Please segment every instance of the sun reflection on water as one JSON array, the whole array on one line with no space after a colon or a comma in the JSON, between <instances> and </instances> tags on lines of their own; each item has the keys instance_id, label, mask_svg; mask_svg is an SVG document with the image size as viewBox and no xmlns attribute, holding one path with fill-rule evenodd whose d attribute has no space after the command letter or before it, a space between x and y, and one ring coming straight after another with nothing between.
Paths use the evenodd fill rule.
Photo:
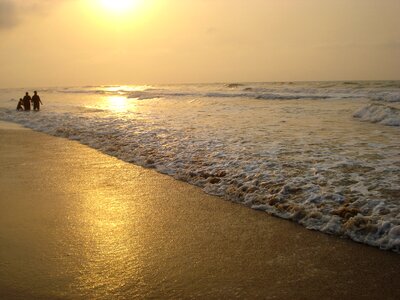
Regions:
<instances>
[{"instance_id":1,"label":"sun reflection on water","mask_svg":"<svg viewBox=\"0 0 400 300\"><path fill-rule=\"evenodd\" d=\"M106 99L105 108L117 112L124 112L128 111L128 102L127 104L128 99L124 96L108 96Z\"/></svg>"},{"instance_id":2,"label":"sun reflection on water","mask_svg":"<svg viewBox=\"0 0 400 300\"><path fill-rule=\"evenodd\" d=\"M118 113L134 112L137 111L138 104L131 100L137 99L132 95L133 93L146 91L151 86L143 85L116 85L114 86L108 86L96 87L95 92L99 92L100 95L98 95L95 97L92 96L87 102L86 108L89 109L110 111ZM101 89L98 91L99 87Z\"/></svg>"}]
</instances>

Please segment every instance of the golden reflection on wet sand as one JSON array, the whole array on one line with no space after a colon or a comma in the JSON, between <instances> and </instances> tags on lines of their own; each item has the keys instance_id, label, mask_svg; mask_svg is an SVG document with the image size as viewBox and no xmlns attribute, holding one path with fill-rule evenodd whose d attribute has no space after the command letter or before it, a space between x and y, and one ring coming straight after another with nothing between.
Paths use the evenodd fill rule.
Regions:
<instances>
[{"instance_id":1,"label":"golden reflection on wet sand","mask_svg":"<svg viewBox=\"0 0 400 300\"><path fill-rule=\"evenodd\" d=\"M144 285L143 276L145 268L143 258L144 252L147 247L145 243L146 229L142 226L145 216L142 212L147 209L135 202L135 196L129 192L130 188L124 190L125 194L114 190L115 184L120 185L125 179L122 173L118 178L114 172L118 170L118 160L111 158L111 161L97 161L94 166L88 163L78 169L74 168L69 174L71 182L70 189L66 194L75 194L77 189L82 191L75 200L69 203L68 209L65 213L69 220L69 225L64 234L66 245L71 250L67 259L73 259L80 262L72 267L79 270L70 270L76 274L70 288L88 297L106 299L114 295L120 295L127 288L132 296ZM83 155L90 161L95 152L89 151ZM104 171L109 172L110 178L101 175ZM98 170L93 173L93 167Z\"/></svg>"},{"instance_id":2,"label":"golden reflection on wet sand","mask_svg":"<svg viewBox=\"0 0 400 300\"><path fill-rule=\"evenodd\" d=\"M130 232L132 225L127 211L129 207L125 202L113 197L102 192L95 192L91 195L86 195L82 203L78 205L78 209L76 213L77 227L76 237L81 241L81 249L77 249L84 259L77 281L77 287L81 290L88 292L95 291L98 296L104 296L111 295L126 285L128 281L140 281L140 260L139 258L142 247L138 238L133 232Z\"/></svg>"}]
</instances>

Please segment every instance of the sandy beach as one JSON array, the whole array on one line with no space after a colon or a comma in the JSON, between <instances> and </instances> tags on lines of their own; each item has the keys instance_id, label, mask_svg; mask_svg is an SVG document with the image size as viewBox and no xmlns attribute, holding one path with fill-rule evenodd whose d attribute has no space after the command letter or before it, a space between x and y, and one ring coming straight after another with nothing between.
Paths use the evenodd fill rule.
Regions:
<instances>
[{"instance_id":1,"label":"sandy beach","mask_svg":"<svg viewBox=\"0 0 400 300\"><path fill-rule=\"evenodd\" d=\"M206 194L198 188L148 169L126 163L75 142L32 131L10 123L1 122L0 130L0 299L83 299L184 298L304 299L400 299L399 255L350 241L308 230L290 222Z\"/></svg>"}]
</instances>

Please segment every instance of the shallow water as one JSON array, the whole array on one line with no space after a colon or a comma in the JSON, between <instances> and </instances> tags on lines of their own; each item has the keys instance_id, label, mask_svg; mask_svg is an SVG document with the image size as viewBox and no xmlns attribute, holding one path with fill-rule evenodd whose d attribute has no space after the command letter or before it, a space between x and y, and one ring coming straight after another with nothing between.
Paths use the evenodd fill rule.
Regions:
<instances>
[{"instance_id":1,"label":"shallow water","mask_svg":"<svg viewBox=\"0 0 400 300\"><path fill-rule=\"evenodd\" d=\"M150 87L96 87L47 89L41 93L44 104L42 112L17 112L6 107L15 106L11 96L23 90L2 90L0 119L16 122L39 131L76 140L123 160L148 167L203 188L207 192L302 224L308 228L348 237L353 240L400 252L400 127L383 125L400 125L398 110L400 95L399 82L320 83L301 83L225 85L193 85Z\"/></svg>"}]
</instances>

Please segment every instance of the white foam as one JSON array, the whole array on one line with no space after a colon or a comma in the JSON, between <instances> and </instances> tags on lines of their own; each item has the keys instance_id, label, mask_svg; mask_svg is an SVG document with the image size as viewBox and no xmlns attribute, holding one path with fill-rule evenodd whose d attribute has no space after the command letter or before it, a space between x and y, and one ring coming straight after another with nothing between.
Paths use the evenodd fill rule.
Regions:
<instances>
[{"instance_id":1,"label":"white foam","mask_svg":"<svg viewBox=\"0 0 400 300\"><path fill-rule=\"evenodd\" d=\"M381 104L370 104L362 108L357 111L353 114L354 117L359 118L364 121L368 121L374 123L379 123L384 125L395 126L400 126L400 109Z\"/></svg>"}]
</instances>

